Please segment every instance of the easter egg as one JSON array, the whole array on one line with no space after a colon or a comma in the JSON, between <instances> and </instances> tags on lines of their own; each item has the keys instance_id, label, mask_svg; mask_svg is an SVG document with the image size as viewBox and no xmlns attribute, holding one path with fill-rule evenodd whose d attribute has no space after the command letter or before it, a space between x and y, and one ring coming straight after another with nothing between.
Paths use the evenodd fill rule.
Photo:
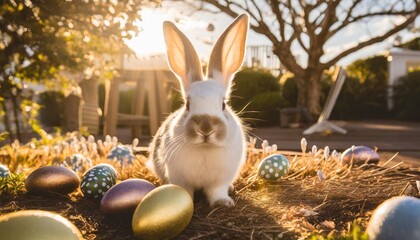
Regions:
<instances>
[{"instance_id":1,"label":"easter egg","mask_svg":"<svg viewBox=\"0 0 420 240\"><path fill-rule=\"evenodd\" d=\"M91 160L89 158L85 158L83 155L79 154L74 154L70 157L67 157L63 163L62 166L71 168L73 171L78 172L82 172L88 168L90 168L92 164Z\"/></svg>"},{"instance_id":2,"label":"easter egg","mask_svg":"<svg viewBox=\"0 0 420 240\"><path fill-rule=\"evenodd\" d=\"M62 194L66 194L70 193L74 191L78 188L80 181L79 177L75 172L64 167L58 166L46 166L37 169L30 174L25 181L25 186L28 192L35 193L41 193L54 192Z\"/></svg>"},{"instance_id":3,"label":"easter egg","mask_svg":"<svg viewBox=\"0 0 420 240\"><path fill-rule=\"evenodd\" d=\"M79 230L69 221L61 216L50 212L38 210L25 210L7 214L0 217L0 239L21 240L58 240L56 239L65 240L82 240L83 238Z\"/></svg>"},{"instance_id":4,"label":"easter egg","mask_svg":"<svg viewBox=\"0 0 420 240\"><path fill-rule=\"evenodd\" d=\"M153 184L148 181L141 179L128 179L117 184L110 188L103 197L100 205L101 211L108 215L113 214L123 214L128 213L132 214L144 196L155 188Z\"/></svg>"},{"instance_id":5,"label":"easter egg","mask_svg":"<svg viewBox=\"0 0 420 240\"><path fill-rule=\"evenodd\" d=\"M126 163L131 164L134 158L134 156L130 148L129 148L125 146L119 145L115 147L108 153L107 158L108 159L112 160L116 160L120 162L123 165L128 164Z\"/></svg>"},{"instance_id":6,"label":"easter egg","mask_svg":"<svg viewBox=\"0 0 420 240\"><path fill-rule=\"evenodd\" d=\"M147 194L138 205L133 215L132 222L132 227L135 238L153 240L156 239L170 239L175 237L181 233L188 225L193 215L193 200L187 191L176 185L169 184L158 187Z\"/></svg>"},{"instance_id":7,"label":"easter egg","mask_svg":"<svg viewBox=\"0 0 420 240\"><path fill-rule=\"evenodd\" d=\"M364 164L367 160L367 163L376 164L379 162L380 158L379 154L372 149L368 147L364 146L356 146L349 148L344 151L341 156L341 164L345 165L349 165L352 161L354 165L359 165Z\"/></svg>"},{"instance_id":8,"label":"easter egg","mask_svg":"<svg viewBox=\"0 0 420 240\"><path fill-rule=\"evenodd\" d=\"M104 195L112 186L116 184L117 176L116 170L112 166L108 164L100 164L90 169L83 175L80 187L82 192L85 197L97 200L101 200Z\"/></svg>"},{"instance_id":9,"label":"easter egg","mask_svg":"<svg viewBox=\"0 0 420 240\"><path fill-rule=\"evenodd\" d=\"M5 178L9 176L10 172L8 168L4 165L0 164L0 179L3 178Z\"/></svg>"},{"instance_id":10,"label":"easter egg","mask_svg":"<svg viewBox=\"0 0 420 240\"><path fill-rule=\"evenodd\" d=\"M288 159L284 156L280 154L273 154L263 159L259 165L258 170L258 175L262 178L266 180L274 181L285 175L289 172L290 166Z\"/></svg>"},{"instance_id":11,"label":"easter egg","mask_svg":"<svg viewBox=\"0 0 420 240\"><path fill-rule=\"evenodd\" d=\"M376 240L388 240L411 239L420 239L420 199L409 196L399 196L387 200L378 206L375 210L370 220L366 231L369 235L369 239Z\"/></svg>"},{"instance_id":12,"label":"easter egg","mask_svg":"<svg viewBox=\"0 0 420 240\"><path fill-rule=\"evenodd\" d=\"M103 163L97 165L94 167L106 170L113 176L113 178L117 179L117 172L113 166L109 164Z\"/></svg>"}]
</instances>

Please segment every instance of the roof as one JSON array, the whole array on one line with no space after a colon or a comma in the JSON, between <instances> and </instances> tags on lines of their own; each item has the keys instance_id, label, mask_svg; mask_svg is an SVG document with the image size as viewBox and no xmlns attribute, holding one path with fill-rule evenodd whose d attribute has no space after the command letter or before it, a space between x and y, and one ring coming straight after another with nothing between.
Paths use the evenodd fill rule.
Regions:
<instances>
[{"instance_id":1,"label":"roof","mask_svg":"<svg viewBox=\"0 0 420 240\"><path fill-rule=\"evenodd\" d=\"M389 55L394 56L416 56L420 57L420 51L416 50L405 49L401 48L391 48L389 51Z\"/></svg>"}]
</instances>

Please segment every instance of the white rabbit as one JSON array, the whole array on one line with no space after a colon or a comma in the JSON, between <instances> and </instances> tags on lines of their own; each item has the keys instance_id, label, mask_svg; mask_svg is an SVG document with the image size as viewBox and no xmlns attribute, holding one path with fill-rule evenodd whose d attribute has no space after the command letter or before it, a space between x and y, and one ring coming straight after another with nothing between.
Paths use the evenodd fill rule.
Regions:
<instances>
[{"instance_id":1,"label":"white rabbit","mask_svg":"<svg viewBox=\"0 0 420 240\"><path fill-rule=\"evenodd\" d=\"M245 135L241 121L225 102L229 98L231 83L234 74L241 66L243 62L248 28L248 15L244 14L236 18L220 37L213 49L208 66L208 78L204 78L199 58L193 46L186 36L172 23L167 21L163 24L163 28L167 50L168 61L171 69L179 79L185 104L178 110L170 115L160 127L150 146L151 153L149 163L155 172L164 182L179 185L188 191L193 198L195 190L202 189L206 196L211 206L217 205L234 206L234 201L228 196L228 190L238 175L245 161L246 153L246 146Z\"/></svg>"}]
</instances>

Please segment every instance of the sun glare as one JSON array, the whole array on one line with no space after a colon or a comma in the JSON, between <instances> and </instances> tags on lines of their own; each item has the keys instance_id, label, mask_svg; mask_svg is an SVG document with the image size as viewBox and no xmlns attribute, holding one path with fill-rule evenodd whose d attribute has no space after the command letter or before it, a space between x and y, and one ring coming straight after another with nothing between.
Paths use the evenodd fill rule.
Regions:
<instances>
[{"instance_id":1,"label":"sun glare","mask_svg":"<svg viewBox=\"0 0 420 240\"><path fill-rule=\"evenodd\" d=\"M130 40L126 41L126 43L130 48L134 50L138 57L143 56L147 56L155 54L164 53L165 49L165 45L164 40L162 29L162 25L165 20L170 20L171 18L169 14L158 9L144 9L142 12L142 20L138 22L138 26L140 30L139 34L135 37Z\"/></svg>"}]
</instances>

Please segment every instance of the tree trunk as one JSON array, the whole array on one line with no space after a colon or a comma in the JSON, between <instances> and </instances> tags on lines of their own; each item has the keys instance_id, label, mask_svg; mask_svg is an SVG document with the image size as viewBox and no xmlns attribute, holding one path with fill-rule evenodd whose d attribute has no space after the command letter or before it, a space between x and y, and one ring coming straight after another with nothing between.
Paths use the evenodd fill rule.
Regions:
<instances>
[{"instance_id":1,"label":"tree trunk","mask_svg":"<svg viewBox=\"0 0 420 240\"><path fill-rule=\"evenodd\" d=\"M21 130L20 121L20 117L19 113L20 111L20 107L18 103L18 96L17 96L13 93L11 93L11 98L13 107L14 119L14 123L16 127L16 136L19 141L22 141Z\"/></svg>"},{"instance_id":2,"label":"tree trunk","mask_svg":"<svg viewBox=\"0 0 420 240\"><path fill-rule=\"evenodd\" d=\"M0 101L0 102L2 105L4 113L4 122L6 130L6 132L8 132L9 139L12 140L14 139L13 136L14 135L11 129L10 123L9 120L9 113L6 104L6 99L3 99L3 101Z\"/></svg>"},{"instance_id":3,"label":"tree trunk","mask_svg":"<svg viewBox=\"0 0 420 240\"><path fill-rule=\"evenodd\" d=\"M320 73L316 71L308 71L307 69L304 73L295 75L295 80L297 85L298 91L298 98L297 103L298 107L306 108L306 109L312 116L317 117L321 112L320 100L321 94L321 80L322 70Z\"/></svg>"}]
</instances>

